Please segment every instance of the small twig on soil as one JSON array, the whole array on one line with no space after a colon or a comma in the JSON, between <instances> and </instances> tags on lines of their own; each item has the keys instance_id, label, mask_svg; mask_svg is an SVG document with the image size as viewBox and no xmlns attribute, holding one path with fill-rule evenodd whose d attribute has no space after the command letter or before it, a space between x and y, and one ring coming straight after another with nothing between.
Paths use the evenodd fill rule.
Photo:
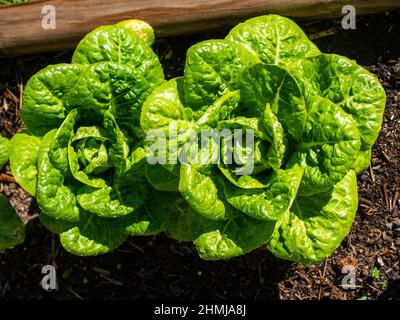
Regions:
<instances>
[{"instance_id":1,"label":"small twig on soil","mask_svg":"<svg viewBox=\"0 0 400 320\"><path fill-rule=\"evenodd\" d=\"M400 192L396 191L393 198L392 203L392 210L391 208L392 212L393 212L396 207L396 202L398 198L399 193Z\"/></svg>"},{"instance_id":2,"label":"small twig on soil","mask_svg":"<svg viewBox=\"0 0 400 320\"><path fill-rule=\"evenodd\" d=\"M84 298L82 297L72 289L68 287L66 287L67 289L79 299L82 300L84 300Z\"/></svg>"},{"instance_id":3,"label":"small twig on soil","mask_svg":"<svg viewBox=\"0 0 400 320\"><path fill-rule=\"evenodd\" d=\"M384 157L387 161L389 163L391 163L391 160L390 159L382 149L381 152Z\"/></svg>"},{"instance_id":4,"label":"small twig on soil","mask_svg":"<svg viewBox=\"0 0 400 320\"><path fill-rule=\"evenodd\" d=\"M259 283L262 284L264 283L264 277L262 276L262 272L261 263L258 267L259 279Z\"/></svg>"},{"instance_id":5,"label":"small twig on soil","mask_svg":"<svg viewBox=\"0 0 400 320\"><path fill-rule=\"evenodd\" d=\"M130 241L128 241L128 243L138 250L143 253L145 253L144 249Z\"/></svg>"},{"instance_id":6,"label":"small twig on soil","mask_svg":"<svg viewBox=\"0 0 400 320\"><path fill-rule=\"evenodd\" d=\"M7 100L5 96L3 96L3 106L2 106L5 111L8 111L8 107Z\"/></svg>"},{"instance_id":7,"label":"small twig on soil","mask_svg":"<svg viewBox=\"0 0 400 320\"><path fill-rule=\"evenodd\" d=\"M374 175L372 167L370 165L370 171L372 180L375 184L375 175Z\"/></svg>"},{"instance_id":8,"label":"small twig on soil","mask_svg":"<svg viewBox=\"0 0 400 320\"><path fill-rule=\"evenodd\" d=\"M380 249L375 252L369 259L371 262L376 256L380 255L378 256L382 256L386 254L389 250L386 248L382 248L384 249Z\"/></svg>"},{"instance_id":9,"label":"small twig on soil","mask_svg":"<svg viewBox=\"0 0 400 320\"><path fill-rule=\"evenodd\" d=\"M103 275L110 276L111 274L111 272L107 270L101 268L95 267L93 267L94 271L98 273Z\"/></svg>"},{"instance_id":10,"label":"small twig on soil","mask_svg":"<svg viewBox=\"0 0 400 320\"><path fill-rule=\"evenodd\" d=\"M100 277L107 280L109 282L115 285L121 286L125 286L124 285L121 281L116 280L105 275L100 273L99 276Z\"/></svg>"},{"instance_id":11,"label":"small twig on soil","mask_svg":"<svg viewBox=\"0 0 400 320\"><path fill-rule=\"evenodd\" d=\"M215 293L216 296L222 300L226 300L227 299L223 296L217 293Z\"/></svg>"},{"instance_id":12,"label":"small twig on soil","mask_svg":"<svg viewBox=\"0 0 400 320\"><path fill-rule=\"evenodd\" d=\"M337 33L337 29L335 28L331 28L324 30L310 34L309 36L310 40L315 40L324 37L332 35L335 35Z\"/></svg>"},{"instance_id":13,"label":"small twig on soil","mask_svg":"<svg viewBox=\"0 0 400 320\"><path fill-rule=\"evenodd\" d=\"M8 290L9 286L9 281L6 281L5 286L4 286L2 291L1 294L0 300L3 300L7 290Z\"/></svg>"},{"instance_id":14,"label":"small twig on soil","mask_svg":"<svg viewBox=\"0 0 400 320\"><path fill-rule=\"evenodd\" d=\"M8 87L5 92L5 96L9 96L7 97L9 98L15 102L16 105L18 101L18 99Z\"/></svg>"},{"instance_id":15,"label":"small twig on soil","mask_svg":"<svg viewBox=\"0 0 400 320\"><path fill-rule=\"evenodd\" d=\"M383 188L384 196L386 205L389 209L390 210L391 210L390 205L388 198L387 191L387 185L388 184L384 183Z\"/></svg>"},{"instance_id":16,"label":"small twig on soil","mask_svg":"<svg viewBox=\"0 0 400 320\"><path fill-rule=\"evenodd\" d=\"M366 285L368 286L375 291L379 291L379 289L369 284Z\"/></svg>"},{"instance_id":17,"label":"small twig on soil","mask_svg":"<svg viewBox=\"0 0 400 320\"><path fill-rule=\"evenodd\" d=\"M20 103L16 104L15 112L16 114L16 118L19 119L20 111L22 110L23 96L24 86L22 82L18 85L19 91L19 102Z\"/></svg>"},{"instance_id":18,"label":"small twig on soil","mask_svg":"<svg viewBox=\"0 0 400 320\"><path fill-rule=\"evenodd\" d=\"M363 288L363 286L361 285L352 285L351 288ZM346 284L342 285L344 284L339 284L338 286L342 288L348 288L348 285Z\"/></svg>"},{"instance_id":19,"label":"small twig on soil","mask_svg":"<svg viewBox=\"0 0 400 320\"><path fill-rule=\"evenodd\" d=\"M6 174L0 173L0 180L1 182L5 182L16 183L15 178Z\"/></svg>"},{"instance_id":20,"label":"small twig on soil","mask_svg":"<svg viewBox=\"0 0 400 320\"><path fill-rule=\"evenodd\" d=\"M327 266L327 261L326 259L324 266L323 272L320 282L318 294L317 300L320 300L322 291L322 285L324 281L323 281L325 277Z\"/></svg>"},{"instance_id":21,"label":"small twig on soil","mask_svg":"<svg viewBox=\"0 0 400 320\"><path fill-rule=\"evenodd\" d=\"M292 285L291 292L290 290L289 300L292 300L293 298L293 294L295 289L297 285L297 282L294 282Z\"/></svg>"},{"instance_id":22,"label":"small twig on soil","mask_svg":"<svg viewBox=\"0 0 400 320\"><path fill-rule=\"evenodd\" d=\"M310 279L305 275L301 274L299 271L295 271L295 275L296 274L302 279L303 279L309 284L311 283Z\"/></svg>"}]
</instances>

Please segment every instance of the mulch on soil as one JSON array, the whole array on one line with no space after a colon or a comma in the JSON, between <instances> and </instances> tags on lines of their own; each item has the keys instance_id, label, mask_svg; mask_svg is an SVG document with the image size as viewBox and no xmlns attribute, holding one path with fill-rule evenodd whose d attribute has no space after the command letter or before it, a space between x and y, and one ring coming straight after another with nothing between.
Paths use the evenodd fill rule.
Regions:
<instances>
[{"instance_id":1,"label":"mulch on soil","mask_svg":"<svg viewBox=\"0 0 400 320\"><path fill-rule=\"evenodd\" d=\"M359 176L359 208L356 219L350 233L335 253L324 262L313 266L305 266L277 259L264 248L259 249L244 256L227 261L209 262L200 260L191 244L175 242L162 235L144 238L133 237L113 253L98 257L83 258L71 255L60 246L56 235L51 234L34 219L39 210L34 200L12 181L8 165L0 174L0 192L6 194L22 219L27 223L27 237L25 243L0 256L0 299L142 299L146 298L213 299L400 299L400 71L400 13L388 13L358 17L356 30L342 30L339 21L327 21L301 24L322 51L343 54L356 61L378 76L386 90L387 103L382 130L373 151L371 168ZM69 62L71 51L57 54L47 54L18 58L0 58L0 134L10 137L23 128L19 117L23 87L30 76L48 64ZM204 39L225 37L227 29L209 33L158 40L154 48L160 56L168 78L182 74L186 51L193 44ZM40 287L42 265L51 264L57 267L58 287L57 291L47 292ZM356 273L355 289L347 290L342 286L342 269L346 266L354 266Z\"/></svg>"}]
</instances>

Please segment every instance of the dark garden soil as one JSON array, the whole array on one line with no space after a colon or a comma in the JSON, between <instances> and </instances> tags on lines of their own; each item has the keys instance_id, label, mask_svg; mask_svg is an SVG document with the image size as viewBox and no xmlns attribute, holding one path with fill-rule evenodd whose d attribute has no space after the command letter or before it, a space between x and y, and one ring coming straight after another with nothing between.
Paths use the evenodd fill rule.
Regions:
<instances>
[{"instance_id":1,"label":"dark garden soil","mask_svg":"<svg viewBox=\"0 0 400 320\"><path fill-rule=\"evenodd\" d=\"M209 262L200 260L191 244L175 242L162 235L145 238L133 237L113 253L101 257L83 258L71 255L60 246L57 236L50 233L34 219L38 212L37 204L17 185L9 181L9 167L5 168L0 176L0 192L6 194L17 211L27 224L27 237L25 243L0 256L0 299L142 299L146 298L213 299L400 299L400 77L400 13L388 13L366 16L357 18L357 30L342 30L339 21L301 23L306 31L315 41L322 51L342 54L354 59L379 77L387 93L387 103L382 131L374 148L371 168L359 177L359 208L356 220L348 236L334 254L324 262L314 266L305 266L277 259L263 247L242 257L223 262ZM37 71L48 64L70 61L71 51L18 58L0 58L0 133L10 137L22 127L19 117L22 90L28 78ZM220 30L212 33L159 40L155 46L169 78L182 74L186 50L193 44L203 39L223 37L227 30ZM42 278L41 267L52 263L58 270L58 290L50 292L44 291L39 284ZM345 265L354 267L356 271L356 288L346 291L341 284L343 277L342 270Z\"/></svg>"}]
</instances>

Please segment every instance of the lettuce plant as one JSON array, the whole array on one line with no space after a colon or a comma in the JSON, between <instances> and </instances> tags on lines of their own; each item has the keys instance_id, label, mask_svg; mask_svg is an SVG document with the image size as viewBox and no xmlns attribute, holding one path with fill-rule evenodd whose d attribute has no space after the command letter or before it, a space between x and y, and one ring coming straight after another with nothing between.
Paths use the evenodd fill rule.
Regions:
<instances>
[{"instance_id":1,"label":"lettuce plant","mask_svg":"<svg viewBox=\"0 0 400 320\"><path fill-rule=\"evenodd\" d=\"M143 131L148 135L155 131L165 133L169 144L173 142L168 134L171 125L179 131L176 153L187 153L185 131L191 130L197 133L200 140L201 129L251 129L254 134L253 157L242 159L232 164L216 163L207 160L201 163L146 164L146 177L156 190L180 192L183 198L169 219L165 232L172 238L194 242L202 259L226 259L244 254L267 243L268 249L278 257L307 264L316 263L324 259L334 251L349 231L356 213L358 202L356 174L369 167L372 147L380 130L385 104L385 92L377 79L353 61L339 55L322 53L293 21L276 15L268 15L251 19L233 28L226 38L201 42L189 48L183 77L171 80L155 89L143 105L140 121ZM244 167L251 164L252 173L244 173ZM233 149L247 149L246 145L232 145ZM223 158L226 150L223 146L220 157Z\"/></svg>"},{"instance_id":2,"label":"lettuce plant","mask_svg":"<svg viewBox=\"0 0 400 320\"><path fill-rule=\"evenodd\" d=\"M142 136L139 124L140 107L155 87L164 82L164 76L159 60L151 48L154 37L151 27L142 21L130 20L114 25L99 27L83 38L74 52L71 64L50 65L31 77L25 88L22 118L27 128L27 133L17 134L11 139L10 154L11 169L16 180L26 191L35 196L41 210L40 220L50 230L60 235L61 244L70 252L79 255L94 255L104 253L116 248L131 234L154 234L160 232L164 223L163 215L169 203L161 193L150 192L144 176L144 151L142 147Z\"/></svg>"},{"instance_id":3,"label":"lettuce plant","mask_svg":"<svg viewBox=\"0 0 400 320\"><path fill-rule=\"evenodd\" d=\"M40 71L29 80L25 89L22 116L28 132L15 135L10 142L10 165L17 182L36 198L41 209L40 221L52 231L60 235L61 244L70 252L79 255L97 255L115 249L130 235L149 235L164 232L174 239L194 242L201 257L208 260L227 259L244 254L266 244L269 250L278 257L307 264L317 263L331 254L350 230L358 205L356 174L369 167L372 147L380 130L386 100L384 90L376 78L353 61L338 55L321 53L294 22L275 14L251 19L233 28L226 38L201 42L188 49L184 76L165 82L159 61L151 48L154 38L151 27L138 20L124 21L116 25L100 27L87 35L77 46L71 63L50 66ZM203 137L205 143L193 159L192 153ZM249 132L251 139L243 141L238 135ZM212 136L205 136L204 131L217 133L219 141ZM159 161L173 156L180 161Z\"/></svg>"}]
</instances>

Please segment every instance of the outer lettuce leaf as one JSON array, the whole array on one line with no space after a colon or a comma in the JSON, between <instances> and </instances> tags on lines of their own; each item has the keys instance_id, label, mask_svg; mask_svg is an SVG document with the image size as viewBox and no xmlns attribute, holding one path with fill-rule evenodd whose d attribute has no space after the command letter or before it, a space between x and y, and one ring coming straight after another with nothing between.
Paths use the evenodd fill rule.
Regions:
<instances>
[{"instance_id":1,"label":"outer lettuce leaf","mask_svg":"<svg viewBox=\"0 0 400 320\"><path fill-rule=\"evenodd\" d=\"M297 197L290 210L285 213L279 222L279 226L275 231L268 245L269 250L278 257L306 264L318 263L328 257L339 245L349 231L355 216L358 207L357 182L355 172L351 169L342 180L336 184L332 190L314 195L309 197Z\"/></svg>"},{"instance_id":2,"label":"outer lettuce leaf","mask_svg":"<svg viewBox=\"0 0 400 320\"><path fill-rule=\"evenodd\" d=\"M69 93L75 86L84 67L79 65L61 64L56 65L51 65L43 69L30 78L26 85L24 92L24 102L21 117L30 133L34 135L41 136L53 129L57 128L63 121L71 108L68 103Z\"/></svg>"},{"instance_id":3,"label":"outer lettuce leaf","mask_svg":"<svg viewBox=\"0 0 400 320\"><path fill-rule=\"evenodd\" d=\"M125 226L125 230L129 235L138 236L155 235L165 230L169 217L172 214L176 211L175 202L177 197L177 193L172 193L152 191L148 193L146 200L143 206L125 218L124 222Z\"/></svg>"},{"instance_id":4,"label":"outer lettuce leaf","mask_svg":"<svg viewBox=\"0 0 400 320\"><path fill-rule=\"evenodd\" d=\"M9 158L9 141L7 138L0 136L0 170L2 169L4 165L8 162Z\"/></svg>"},{"instance_id":5,"label":"outer lettuce leaf","mask_svg":"<svg viewBox=\"0 0 400 320\"><path fill-rule=\"evenodd\" d=\"M72 60L72 64L92 64L107 61L129 66L139 69L146 78L149 83L158 83L160 78L164 78L162 68L158 58L147 43L130 28L116 25L110 25L97 28L85 36L78 45L74 53Z\"/></svg>"},{"instance_id":6,"label":"outer lettuce leaf","mask_svg":"<svg viewBox=\"0 0 400 320\"><path fill-rule=\"evenodd\" d=\"M265 188L255 189L246 189L229 186L225 188L225 195L228 201L232 206L253 218L261 220L274 221L278 220L282 214L290 208L297 195L297 193L303 174L303 169L300 165L296 164L291 168L286 170L280 170L272 175L268 184Z\"/></svg>"},{"instance_id":7,"label":"outer lettuce leaf","mask_svg":"<svg viewBox=\"0 0 400 320\"><path fill-rule=\"evenodd\" d=\"M0 249L0 253L9 248L11 248L23 242L25 238L25 226L17 215L14 210L10 205L7 198L4 195L0 194Z\"/></svg>"},{"instance_id":8,"label":"outer lettuce leaf","mask_svg":"<svg viewBox=\"0 0 400 320\"><path fill-rule=\"evenodd\" d=\"M92 256L107 253L115 249L125 241L127 237L127 234L123 232L124 228L123 220L119 219L102 218L93 213L81 211L80 220L76 223L68 222L64 220L56 220L47 215L43 214L40 216L40 220L43 225L51 231L60 235L60 240L63 247L68 251L73 254L81 256Z\"/></svg>"},{"instance_id":9,"label":"outer lettuce leaf","mask_svg":"<svg viewBox=\"0 0 400 320\"><path fill-rule=\"evenodd\" d=\"M239 89L239 80L241 71L247 66L259 62L256 58L242 49L242 47L228 41L219 40L204 41L193 46L188 50L185 68L185 74L184 81L186 102L194 111L211 105L218 98L230 91L234 91Z\"/></svg>"},{"instance_id":10,"label":"outer lettuce leaf","mask_svg":"<svg viewBox=\"0 0 400 320\"><path fill-rule=\"evenodd\" d=\"M304 159L306 167L299 191L300 195L309 195L323 191L329 190L337 182L342 179L345 175L352 167L360 149L360 134L357 128L357 125L353 118L345 113L340 107L321 97L317 97L310 108L303 136L296 147L297 152L294 157L298 162Z\"/></svg>"},{"instance_id":11,"label":"outer lettuce leaf","mask_svg":"<svg viewBox=\"0 0 400 320\"><path fill-rule=\"evenodd\" d=\"M239 24L231 30L226 39L236 43L242 46L263 62L267 64L271 64L284 65L301 58L315 56L320 54L319 50L307 37L298 25L291 20L281 16L272 14L253 18Z\"/></svg>"},{"instance_id":12,"label":"outer lettuce leaf","mask_svg":"<svg viewBox=\"0 0 400 320\"><path fill-rule=\"evenodd\" d=\"M75 194L76 185L65 179L61 171L54 167L49 157L49 152L57 132L58 131L54 130L48 133L43 137L41 145L38 152L38 165L39 171L37 181L36 198L43 213L54 219L60 219L66 221L75 222L80 220L80 209L78 206ZM68 161L65 157L63 161Z\"/></svg>"},{"instance_id":13,"label":"outer lettuce leaf","mask_svg":"<svg viewBox=\"0 0 400 320\"><path fill-rule=\"evenodd\" d=\"M163 166L158 164L152 165L146 164L145 169L145 174L147 179L151 186L157 190L162 191L170 191L179 192L179 173L180 169L178 165L174 166Z\"/></svg>"},{"instance_id":14,"label":"outer lettuce leaf","mask_svg":"<svg viewBox=\"0 0 400 320\"><path fill-rule=\"evenodd\" d=\"M117 63L103 62L94 64L85 68L69 96L68 103L74 106L88 106L104 110L108 110L115 116L116 120L121 128L126 130L131 134L141 135L137 129L139 122L140 109L146 99L157 85L161 84L164 81L162 71L153 79L149 79L146 74L140 68Z\"/></svg>"},{"instance_id":15,"label":"outer lettuce leaf","mask_svg":"<svg viewBox=\"0 0 400 320\"><path fill-rule=\"evenodd\" d=\"M304 94L311 99L315 95L324 97L338 105L348 114L352 116L356 122L361 139L361 148L355 163L353 166L357 173L361 172L368 168L370 161L371 149L377 138L381 127L386 100L385 91L377 78L366 70L347 58L338 55L330 54L320 54L322 55L301 60L290 66L290 68L297 77L302 80Z\"/></svg>"},{"instance_id":16,"label":"outer lettuce leaf","mask_svg":"<svg viewBox=\"0 0 400 320\"><path fill-rule=\"evenodd\" d=\"M35 195L36 189L38 171L37 162L38 152L41 141L38 137L19 133L14 135L10 142L10 148L9 152L10 156L10 164L12 173L19 185L32 195Z\"/></svg>"},{"instance_id":17,"label":"outer lettuce leaf","mask_svg":"<svg viewBox=\"0 0 400 320\"><path fill-rule=\"evenodd\" d=\"M193 165L187 164L182 164L181 167L180 174L179 191L192 208L199 213L212 220L227 220L232 214L232 209L229 204L225 201L223 193L223 181L217 176L206 175L196 169Z\"/></svg>"},{"instance_id":18,"label":"outer lettuce leaf","mask_svg":"<svg viewBox=\"0 0 400 320\"><path fill-rule=\"evenodd\" d=\"M171 216L166 231L167 235L178 240L189 241L193 241L201 258L207 260L213 260L228 259L242 255L257 248L267 242L271 236L275 226L275 222L270 222L253 219L244 215L238 215L225 221L214 221L196 213L193 209L181 205L180 210L176 210Z\"/></svg>"}]
</instances>

